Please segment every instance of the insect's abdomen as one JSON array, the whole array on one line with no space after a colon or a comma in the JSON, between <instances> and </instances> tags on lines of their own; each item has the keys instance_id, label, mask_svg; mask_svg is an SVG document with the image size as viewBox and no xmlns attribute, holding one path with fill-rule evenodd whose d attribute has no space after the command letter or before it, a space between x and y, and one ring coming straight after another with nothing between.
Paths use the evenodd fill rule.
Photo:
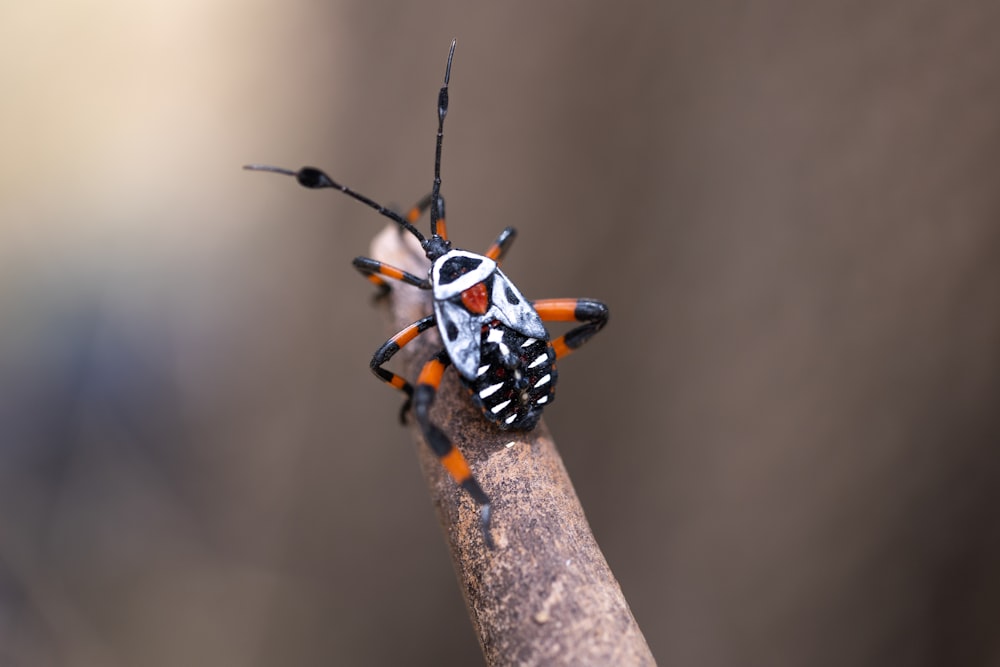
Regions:
<instances>
[{"instance_id":1,"label":"insect's abdomen","mask_svg":"<svg viewBox=\"0 0 1000 667\"><path fill-rule=\"evenodd\" d=\"M482 409L484 415L503 429L529 430L535 426L541 415L543 407L554 400L554 387L556 383L555 353L547 340L526 337L495 320L482 328L481 357L477 377L473 380L462 379L472 393L474 402Z\"/></svg>"}]
</instances>

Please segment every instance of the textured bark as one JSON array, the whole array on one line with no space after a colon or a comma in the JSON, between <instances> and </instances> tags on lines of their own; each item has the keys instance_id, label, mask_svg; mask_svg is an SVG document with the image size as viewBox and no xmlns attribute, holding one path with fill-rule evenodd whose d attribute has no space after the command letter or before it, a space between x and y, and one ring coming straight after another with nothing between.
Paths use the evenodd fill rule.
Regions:
<instances>
[{"instance_id":1,"label":"textured bark","mask_svg":"<svg viewBox=\"0 0 1000 667\"><path fill-rule=\"evenodd\" d=\"M655 663L616 580L596 542L544 421L530 433L500 431L481 417L451 369L445 375L431 415L467 457L476 476L493 503L492 531L497 548L487 549L481 536L478 507L450 478L424 442L417 426L411 423L421 464L450 547L456 574L488 665L651 665ZM390 226L373 241L372 257L423 276L428 263L414 240ZM430 312L429 293L401 285L385 300L394 332ZM430 330L400 351L392 361L412 381L423 363L442 346L436 330Z\"/></svg>"}]
</instances>

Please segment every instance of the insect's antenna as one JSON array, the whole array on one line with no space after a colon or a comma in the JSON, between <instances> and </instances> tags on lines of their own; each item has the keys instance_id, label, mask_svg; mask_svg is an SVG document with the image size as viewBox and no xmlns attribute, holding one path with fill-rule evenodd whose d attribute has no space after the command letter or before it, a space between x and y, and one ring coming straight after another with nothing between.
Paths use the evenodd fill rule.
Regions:
<instances>
[{"instance_id":1,"label":"insect's antenna","mask_svg":"<svg viewBox=\"0 0 1000 667\"><path fill-rule=\"evenodd\" d=\"M301 186L312 189L332 188L336 189L372 208L382 215L389 218L414 235L422 244L426 242L425 237L409 222L397 213L385 207L371 199L335 181L322 171L312 167L304 167L297 171L266 165L251 164L242 167L247 170L272 172L294 177Z\"/></svg>"},{"instance_id":2,"label":"insect's antenna","mask_svg":"<svg viewBox=\"0 0 1000 667\"><path fill-rule=\"evenodd\" d=\"M432 191L432 202L430 214L431 233L433 237L438 235L437 224L441 214L441 199L440 195L441 179L440 175L443 137L443 126L449 103L448 88L453 57L456 46L458 40L453 39L449 52L444 80L444 84L440 90L438 98L438 126L436 142L436 149L434 171L434 179Z\"/></svg>"}]
</instances>

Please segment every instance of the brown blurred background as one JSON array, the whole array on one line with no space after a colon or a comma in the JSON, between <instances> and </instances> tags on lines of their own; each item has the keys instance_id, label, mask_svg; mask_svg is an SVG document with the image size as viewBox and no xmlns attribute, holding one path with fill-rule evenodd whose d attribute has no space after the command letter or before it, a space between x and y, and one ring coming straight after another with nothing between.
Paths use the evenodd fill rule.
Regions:
<instances>
[{"instance_id":1,"label":"brown blurred background","mask_svg":"<svg viewBox=\"0 0 1000 667\"><path fill-rule=\"evenodd\" d=\"M144 3L5 3L0 19L0 665L471 665L481 661L406 431L394 421L400 398L370 376L367 360L386 336L366 283L349 267L384 221L342 195L302 191L289 179L240 171L244 162L318 166L379 201L407 206L430 188L437 91L451 37L457 37L443 170L451 235L461 246L481 251L507 223L521 230L504 268L529 297L591 296L611 304L612 324L562 367L559 398L547 418L606 554L661 665L1000 665L1000 411L1000 6L990 2L382 3L158 0Z\"/></svg>"}]
</instances>

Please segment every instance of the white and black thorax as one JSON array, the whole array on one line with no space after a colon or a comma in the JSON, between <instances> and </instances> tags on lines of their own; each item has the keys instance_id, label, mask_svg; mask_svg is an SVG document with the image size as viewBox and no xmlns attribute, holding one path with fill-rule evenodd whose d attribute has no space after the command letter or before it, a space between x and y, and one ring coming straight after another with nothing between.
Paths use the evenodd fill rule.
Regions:
<instances>
[{"instance_id":1,"label":"white and black thorax","mask_svg":"<svg viewBox=\"0 0 1000 667\"><path fill-rule=\"evenodd\" d=\"M549 336L537 312L489 257L461 250L452 250L435 260L431 269L435 317L450 360L484 414L502 428L524 430L532 428L540 417L542 407L553 400L557 373L554 365L555 353L549 344Z\"/></svg>"}]
</instances>

